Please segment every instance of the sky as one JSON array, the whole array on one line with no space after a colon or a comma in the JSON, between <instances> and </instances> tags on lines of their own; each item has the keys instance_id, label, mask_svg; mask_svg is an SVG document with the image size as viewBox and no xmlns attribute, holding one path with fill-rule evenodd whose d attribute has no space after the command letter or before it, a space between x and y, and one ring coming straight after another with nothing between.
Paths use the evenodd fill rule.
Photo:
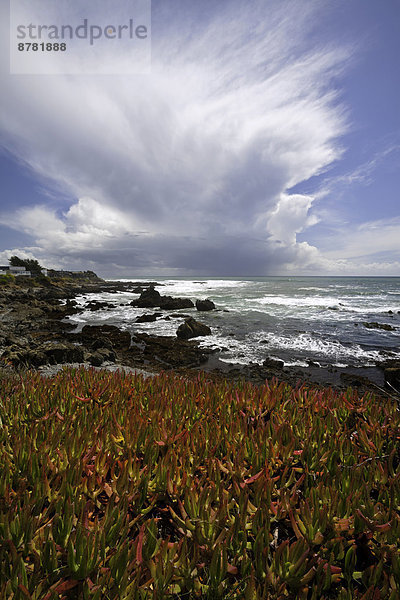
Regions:
<instances>
[{"instance_id":1,"label":"sky","mask_svg":"<svg viewBox=\"0 0 400 600\"><path fill-rule=\"evenodd\" d=\"M57 269L92 270L104 277L191 276L335 275L400 276L400 200L399 195L400 151L400 0L152 0L152 64L150 73L117 75L10 75L8 7L1 3L0 120L0 264L6 264L10 255L37 259L44 266ZM75 0L76 12L87 2Z\"/></svg>"}]
</instances>

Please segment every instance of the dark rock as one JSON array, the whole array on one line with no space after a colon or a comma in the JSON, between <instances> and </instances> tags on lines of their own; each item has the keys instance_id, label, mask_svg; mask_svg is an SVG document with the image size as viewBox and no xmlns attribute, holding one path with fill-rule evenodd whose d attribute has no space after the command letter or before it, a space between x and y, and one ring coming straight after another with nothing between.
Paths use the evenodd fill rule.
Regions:
<instances>
[{"instance_id":1,"label":"dark rock","mask_svg":"<svg viewBox=\"0 0 400 600\"><path fill-rule=\"evenodd\" d=\"M82 311L82 308L74 305L66 305L61 306L57 305L55 306L47 305L47 309L46 311L49 318L54 319L61 320L67 317L78 313Z\"/></svg>"},{"instance_id":2,"label":"dark rock","mask_svg":"<svg viewBox=\"0 0 400 600\"><path fill-rule=\"evenodd\" d=\"M111 308L115 308L115 305L111 304L107 302L104 302L93 300L86 304L84 308L91 311L96 311Z\"/></svg>"},{"instance_id":3,"label":"dark rock","mask_svg":"<svg viewBox=\"0 0 400 600\"><path fill-rule=\"evenodd\" d=\"M191 308L195 306L190 299L184 298L173 298L169 296L163 296L151 286L142 292L139 299L131 302L132 306L140 308L153 308L158 307L167 310L173 310L185 308Z\"/></svg>"},{"instance_id":4,"label":"dark rock","mask_svg":"<svg viewBox=\"0 0 400 600\"><path fill-rule=\"evenodd\" d=\"M96 351L100 349L104 349L113 350L113 345L110 339L103 337L97 337L91 342L90 347L92 350Z\"/></svg>"},{"instance_id":5,"label":"dark rock","mask_svg":"<svg viewBox=\"0 0 400 600\"><path fill-rule=\"evenodd\" d=\"M84 343L92 343L97 337L105 338L111 342L113 349L126 349L130 347L131 337L129 332L120 330L117 326L107 325L95 326L87 325L83 327L81 334L71 334Z\"/></svg>"},{"instance_id":6,"label":"dark rock","mask_svg":"<svg viewBox=\"0 0 400 600\"><path fill-rule=\"evenodd\" d=\"M116 355L113 350L106 348L99 348L98 350L98 354L101 355L104 360L110 362L115 362L116 360Z\"/></svg>"},{"instance_id":7,"label":"dark rock","mask_svg":"<svg viewBox=\"0 0 400 600\"><path fill-rule=\"evenodd\" d=\"M161 296L160 308L167 310L173 310L189 308L193 308L194 306L193 302L187 298L173 298L169 296Z\"/></svg>"},{"instance_id":8,"label":"dark rock","mask_svg":"<svg viewBox=\"0 0 400 600\"><path fill-rule=\"evenodd\" d=\"M216 308L214 303L210 300L209 299L205 299L203 300L196 300L196 309L199 311L210 311Z\"/></svg>"},{"instance_id":9,"label":"dark rock","mask_svg":"<svg viewBox=\"0 0 400 600\"><path fill-rule=\"evenodd\" d=\"M309 360L308 358L307 363L310 367L319 368L320 368L321 365L317 362L314 361L310 359Z\"/></svg>"},{"instance_id":10,"label":"dark rock","mask_svg":"<svg viewBox=\"0 0 400 600\"><path fill-rule=\"evenodd\" d=\"M147 365L151 365L158 368L161 366L164 368L197 367L206 362L212 351L208 349L198 347L198 342L194 341L183 340L178 338L166 336L154 336L143 333L139 333L132 337L132 344L130 350L123 355L129 359L129 364Z\"/></svg>"},{"instance_id":11,"label":"dark rock","mask_svg":"<svg viewBox=\"0 0 400 600\"><path fill-rule=\"evenodd\" d=\"M83 362L84 356L82 348L73 344L67 343L50 343L43 348L44 355L46 356L50 364L71 363L78 363Z\"/></svg>"},{"instance_id":12,"label":"dark rock","mask_svg":"<svg viewBox=\"0 0 400 600\"><path fill-rule=\"evenodd\" d=\"M397 390L400 390L400 367L389 367L384 370L385 385L386 383L387 387L393 387Z\"/></svg>"},{"instance_id":13,"label":"dark rock","mask_svg":"<svg viewBox=\"0 0 400 600\"><path fill-rule=\"evenodd\" d=\"M49 332L49 333L53 332L57 332L61 334L65 333L63 332L71 331L76 328L76 323L59 321L55 320L49 320L44 323L45 331Z\"/></svg>"},{"instance_id":14,"label":"dark rock","mask_svg":"<svg viewBox=\"0 0 400 600\"><path fill-rule=\"evenodd\" d=\"M89 354L85 355L85 361L89 363L90 365L95 367L99 367L103 364L104 360L104 357L99 353L92 353L94 354Z\"/></svg>"},{"instance_id":15,"label":"dark rock","mask_svg":"<svg viewBox=\"0 0 400 600\"><path fill-rule=\"evenodd\" d=\"M382 324L375 322L364 322L362 323L366 328L371 329L378 329L388 331L394 331L396 328L388 324Z\"/></svg>"},{"instance_id":16,"label":"dark rock","mask_svg":"<svg viewBox=\"0 0 400 600\"><path fill-rule=\"evenodd\" d=\"M194 337L211 335L211 330L208 326L201 323L197 321L191 317L190 317L185 320L185 322L178 327L176 334L178 338L182 339L187 340Z\"/></svg>"},{"instance_id":17,"label":"dark rock","mask_svg":"<svg viewBox=\"0 0 400 600\"><path fill-rule=\"evenodd\" d=\"M137 317L135 321L137 323L155 322L160 314L161 313L156 313L152 314L145 314Z\"/></svg>"},{"instance_id":18,"label":"dark rock","mask_svg":"<svg viewBox=\"0 0 400 600\"><path fill-rule=\"evenodd\" d=\"M270 357L268 357L263 361L263 366L276 369L283 369L284 365L284 361L279 359L275 359Z\"/></svg>"},{"instance_id":19,"label":"dark rock","mask_svg":"<svg viewBox=\"0 0 400 600\"><path fill-rule=\"evenodd\" d=\"M1 361L15 366L38 367L48 363L48 360L44 353L36 350L37 349L30 349L12 346L4 351L1 357Z\"/></svg>"},{"instance_id":20,"label":"dark rock","mask_svg":"<svg viewBox=\"0 0 400 600\"><path fill-rule=\"evenodd\" d=\"M370 387L371 383L366 377L359 375L351 373L345 373L340 373L340 378L346 386L355 388L364 387Z\"/></svg>"},{"instance_id":21,"label":"dark rock","mask_svg":"<svg viewBox=\"0 0 400 600\"><path fill-rule=\"evenodd\" d=\"M138 300L132 302L131 305L137 307L142 308L161 307L161 297L160 293L151 286L142 292Z\"/></svg>"},{"instance_id":22,"label":"dark rock","mask_svg":"<svg viewBox=\"0 0 400 600\"><path fill-rule=\"evenodd\" d=\"M94 340L90 345L89 354L100 354L103 359L114 363L116 359L116 355L114 351L112 342L108 339L103 337L99 337Z\"/></svg>"}]
</instances>

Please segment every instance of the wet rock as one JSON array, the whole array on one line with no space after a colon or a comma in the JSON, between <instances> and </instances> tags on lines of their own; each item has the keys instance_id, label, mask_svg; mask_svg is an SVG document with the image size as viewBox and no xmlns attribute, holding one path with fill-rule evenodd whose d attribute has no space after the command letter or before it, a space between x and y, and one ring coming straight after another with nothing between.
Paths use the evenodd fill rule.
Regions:
<instances>
[{"instance_id":1,"label":"wet rock","mask_svg":"<svg viewBox=\"0 0 400 600\"><path fill-rule=\"evenodd\" d=\"M392 387L396 389L396 390L400 390L400 367L389 367L384 370L384 374L385 382L386 386L390 388Z\"/></svg>"},{"instance_id":2,"label":"wet rock","mask_svg":"<svg viewBox=\"0 0 400 600\"><path fill-rule=\"evenodd\" d=\"M11 365L16 366L35 367L35 368L48 363L48 360L44 353L36 350L25 349L20 347L16 348L14 347L10 347L5 350L2 355L1 358L2 363Z\"/></svg>"},{"instance_id":3,"label":"wet rock","mask_svg":"<svg viewBox=\"0 0 400 600\"><path fill-rule=\"evenodd\" d=\"M87 353L89 354L85 354L85 362L89 363L91 366L95 367L99 367L103 364L104 360L104 357L99 353Z\"/></svg>"},{"instance_id":4,"label":"wet rock","mask_svg":"<svg viewBox=\"0 0 400 600\"><path fill-rule=\"evenodd\" d=\"M197 341L190 341L168 336L154 336L144 333L140 333L132 337L132 345L128 352L123 355L130 360L132 364L143 364L166 368L193 367L197 367L206 362L212 351L208 349L199 348Z\"/></svg>"},{"instance_id":5,"label":"wet rock","mask_svg":"<svg viewBox=\"0 0 400 600\"><path fill-rule=\"evenodd\" d=\"M78 363L83 362L84 354L82 348L73 344L67 343L52 343L46 344L43 348L43 353L48 360L46 361L51 364L70 363Z\"/></svg>"},{"instance_id":6,"label":"wet rock","mask_svg":"<svg viewBox=\"0 0 400 600\"><path fill-rule=\"evenodd\" d=\"M107 302L103 302L94 300L87 303L84 308L87 310L94 311L102 310L111 308L115 308L115 305L111 304Z\"/></svg>"},{"instance_id":7,"label":"wet rock","mask_svg":"<svg viewBox=\"0 0 400 600\"><path fill-rule=\"evenodd\" d=\"M269 357L268 357L263 361L263 366L276 369L283 369L284 365L284 361L282 360Z\"/></svg>"},{"instance_id":8,"label":"wet rock","mask_svg":"<svg viewBox=\"0 0 400 600\"><path fill-rule=\"evenodd\" d=\"M312 359L308 359L307 362L308 366L318 368L322 367L321 366L318 362L313 361Z\"/></svg>"},{"instance_id":9,"label":"wet rock","mask_svg":"<svg viewBox=\"0 0 400 600\"><path fill-rule=\"evenodd\" d=\"M99 337L110 341L113 349L125 349L129 348L131 340L130 332L120 330L117 326L107 325L95 326L87 325L83 327L81 334L70 334L73 336L84 344L91 344ZM104 344L103 340L101 344Z\"/></svg>"},{"instance_id":10,"label":"wet rock","mask_svg":"<svg viewBox=\"0 0 400 600\"><path fill-rule=\"evenodd\" d=\"M138 300L131 302L132 306L140 308L153 308L158 307L167 310L173 310L185 308L191 308L195 306L189 298L173 298L170 296L163 296L151 286L142 292Z\"/></svg>"},{"instance_id":11,"label":"wet rock","mask_svg":"<svg viewBox=\"0 0 400 600\"><path fill-rule=\"evenodd\" d=\"M83 362L83 349L70 343L49 342L39 346L23 347L14 345L6 349L3 353L1 357L3 361L8 362L16 366L38 367L47 364L53 364Z\"/></svg>"},{"instance_id":12,"label":"wet rock","mask_svg":"<svg viewBox=\"0 0 400 600\"><path fill-rule=\"evenodd\" d=\"M371 383L366 377L352 373L348 373L344 372L346 373L341 373L340 378L341 380L346 386L355 388L366 387L370 387Z\"/></svg>"},{"instance_id":13,"label":"wet rock","mask_svg":"<svg viewBox=\"0 0 400 600\"><path fill-rule=\"evenodd\" d=\"M151 314L145 313L147 314L141 315L142 316L136 318L136 323L154 323L154 321L157 321L158 317L162 317L162 313L155 313Z\"/></svg>"},{"instance_id":14,"label":"wet rock","mask_svg":"<svg viewBox=\"0 0 400 600\"><path fill-rule=\"evenodd\" d=\"M211 330L208 326L201 323L197 321L191 317L185 319L185 322L178 327L176 334L178 338L186 340L196 337L201 336L206 336L211 335Z\"/></svg>"},{"instance_id":15,"label":"wet rock","mask_svg":"<svg viewBox=\"0 0 400 600\"><path fill-rule=\"evenodd\" d=\"M208 299L203 299L205 300L196 300L196 309L199 311L210 311L215 309L216 308L214 302Z\"/></svg>"},{"instance_id":16,"label":"wet rock","mask_svg":"<svg viewBox=\"0 0 400 600\"><path fill-rule=\"evenodd\" d=\"M156 313L152 314L145 314L137 317L135 321L137 323L155 322L158 319L156 318L162 314L160 313Z\"/></svg>"},{"instance_id":17,"label":"wet rock","mask_svg":"<svg viewBox=\"0 0 400 600\"><path fill-rule=\"evenodd\" d=\"M151 286L149 288L144 290L141 294L138 300L133 301L130 305L140 308L152 308L161 306L161 294Z\"/></svg>"},{"instance_id":18,"label":"wet rock","mask_svg":"<svg viewBox=\"0 0 400 600\"><path fill-rule=\"evenodd\" d=\"M169 296L161 296L161 301L160 308L167 310L173 310L189 308L193 308L194 306L193 302L187 298L173 298Z\"/></svg>"},{"instance_id":19,"label":"wet rock","mask_svg":"<svg viewBox=\"0 0 400 600\"><path fill-rule=\"evenodd\" d=\"M394 331L396 328L388 324L382 324L375 322L364 322L362 323L366 328L371 329L378 329L388 331Z\"/></svg>"},{"instance_id":20,"label":"wet rock","mask_svg":"<svg viewBox=\"0 0 400 600\"><path fill-rule=\"evenodd\" d=\"M97 343L93 343L90 348L90 349L85 351L84 356L84 360L89 363L93 366L100 366L104 361L111 362L115 362L117 359L116 353L114 351L111 344L108 340L103 340L110 345L105 347L101 346L102 340L98 340Z\"/></svg>"},{"instance_id":21,"label":"wet rock","mask_svg":"<svg viewBox=\"0 0 400 600\"><path fill-rule=\"evenodd\" d=\"M113 350L113 345L110 339L107 338L103 336L99 336L92 341L90 342L90 346L91 350L95 350L94 351L107 349L108 350Z\"/></svg>"}]
</instances>

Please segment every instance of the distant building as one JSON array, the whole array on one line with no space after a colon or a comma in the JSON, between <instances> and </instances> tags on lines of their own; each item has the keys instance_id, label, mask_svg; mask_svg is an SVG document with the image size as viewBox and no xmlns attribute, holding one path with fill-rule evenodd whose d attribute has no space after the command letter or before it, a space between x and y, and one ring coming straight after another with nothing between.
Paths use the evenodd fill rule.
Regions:
<instances>
[{"instance_id":1,"label":"distant building","mask_svg":"<svg viewBox=\"0 0 400 600\"><path fill-rule=\"evenodd\" d=\"M13 266L0 266L0 275L5 275L10 274L16 276L25 276L29 277L31 276L31 272L26 270L25 267Z\"/></svg>"}]
</instances>

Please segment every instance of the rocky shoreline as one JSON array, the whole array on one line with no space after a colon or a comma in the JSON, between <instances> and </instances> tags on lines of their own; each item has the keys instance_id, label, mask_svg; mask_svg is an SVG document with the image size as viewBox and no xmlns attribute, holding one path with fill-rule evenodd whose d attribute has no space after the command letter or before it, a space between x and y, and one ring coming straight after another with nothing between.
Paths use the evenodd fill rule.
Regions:
<instances>
[{"instance_id":1,"label":"rocky shoreline","mask_svg":"<svg viewBox=\"0 0 400 600\"><path fill-rule=\"evenodd\" d=\"M210 378L246 379L258 384L273 377L295 385L301 381L322 387L331 386L340 389L355 387L364 392L384 393L384 386L388 393L400 387L400 364L389 361L380 364L375 368L322 368L312 364L304 368L287 368L281 361L266 359L263 364L238 365L228 364L220 360L217 351L199 347L198 336L211 334L208 327L195 319L173 311L195 306L191 300L164 296L156 289L160 284L153 282L109 282L97 278L86 281L60 280L46 281L44 286L32 281L0 288L0 367L4 369L38 369L45 373L52 373L65 364L83 364L97 368L107 368L113 370L120 368L140 370L150 374L165 370L172 370L183 374L196 373L200 369L206 371ZM88 301L83 308L74 300L78 295L103 292L116 293L127 292L141 294L130 305L153 310L137 318L137 322L153 321L162 316L168 319L177 318L177 337L152 335L137 332L132 334L111 325L86 325L80 330L67 318L83 310L97 310L113 306L112 303ZM197 299L196 305L198 313L216 309L210 300Z\"/></svg>"}]
</instances>

